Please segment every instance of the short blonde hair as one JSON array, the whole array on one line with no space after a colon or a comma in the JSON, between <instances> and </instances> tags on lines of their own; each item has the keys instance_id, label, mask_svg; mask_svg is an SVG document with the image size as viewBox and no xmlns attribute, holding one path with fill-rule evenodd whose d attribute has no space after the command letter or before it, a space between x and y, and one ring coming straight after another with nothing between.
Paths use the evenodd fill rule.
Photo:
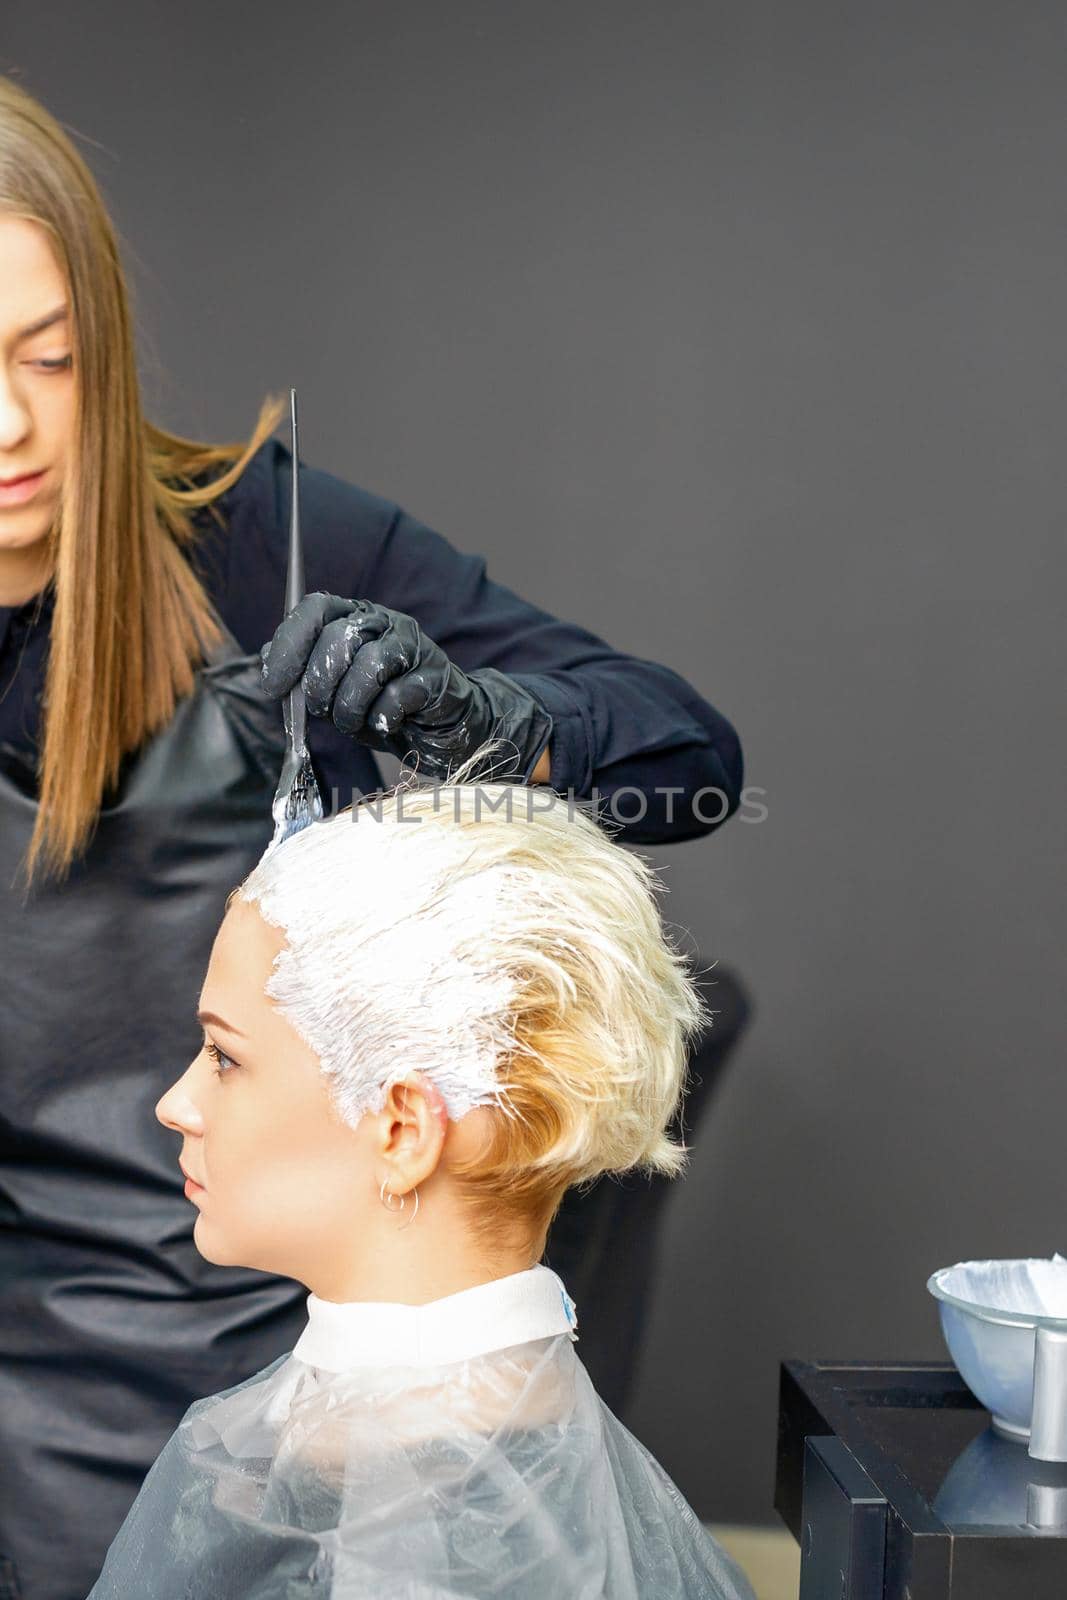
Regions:
<instances>
[{"instance_id":1,"label":"short blonde hair","mask_svg":"<svg viewBox=\"0 0 1067 1600\"><path fill-rule=\"evenodd\" d=\"M708 1019L707 1009L663 927L655 897L658 875L644 859L615 843L588 803L511 783L464 781L468 772L485 770L490 744L472 756L448 783L420 783L414 776L271 849L237 892L285 931L290 952L283 951L268 989L319 1055L339 1109L353 1121L389 1084L425 1063L447 1098L462 1075L448 1065L487 1051L493 1089L468 1103L495 1102L499 1112L490 1146L464 1168L451 1169L470 1195L547 1222L568 1186L637 1167L674 1176L684 1164L684 1148L667 1131L684 1089L689 1041ZM359 891L372 862L381 884L390 886L389 904L375 909ZM432 922L448 957L430 971L421 935ZM400 951L411 969L395 977Z\"/></svg>"}]
</instances>

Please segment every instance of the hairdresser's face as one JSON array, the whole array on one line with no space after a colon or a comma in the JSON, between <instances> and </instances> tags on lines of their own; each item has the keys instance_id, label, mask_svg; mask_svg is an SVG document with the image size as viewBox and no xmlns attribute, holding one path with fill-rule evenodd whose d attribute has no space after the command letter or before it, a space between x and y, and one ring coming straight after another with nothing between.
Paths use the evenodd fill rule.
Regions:
<instances>
[{"instance_id":1,"label":"hairdresser's face","mask_svg":"<svg viewBox=\"0 0 1067 1600\"><path fill-rule=\"evenodd\" d=\"M75 379L72 369L72 328L67 285L51 250L46 231L38 224L0 211L0 603L18 603L34 594L46 578L44 540L56 515L74 429Z\"/></svg>"},{"instance_id":2,"label":"hairdresser's face","mask_svg":"<svg viewBox=\"0 0 1067 1600\"><path fill-rule=\"evenodd\" d=\"M156 1107L159 1120L182 1136L180 1160L189 1182L185 1191L199 1211L193 1238L207 1260L275 1272L306 1282L315 1277L322 1251L336 1246L377 1198L359 1147L359 1132L342 1123L332 1107L318 1060L264 992L284 935L263 921L256 906L235 899L217 936L200 1001L205 1046Z\"/></svg>"}]
</instances>

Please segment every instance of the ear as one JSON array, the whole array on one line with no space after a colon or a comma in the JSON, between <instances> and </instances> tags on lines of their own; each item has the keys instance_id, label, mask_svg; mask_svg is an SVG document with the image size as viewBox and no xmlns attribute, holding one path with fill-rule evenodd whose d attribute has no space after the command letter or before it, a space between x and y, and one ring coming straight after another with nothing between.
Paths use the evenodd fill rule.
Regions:
<instances>
[{"instance_id":1,"label":"ear","mask_svg":"<svg viewBox=\"0 0 1067 1600\"><path fill-rule=\"evenodd\" d=\"M439 1167L448 1129L448 1114L442 1095L434 1083L421 1073L414 1072L389 1086L382 1110L376 1114L376 1177L393 1193L403 1195L427 1180Z\"/></svg>"}]
</instances>

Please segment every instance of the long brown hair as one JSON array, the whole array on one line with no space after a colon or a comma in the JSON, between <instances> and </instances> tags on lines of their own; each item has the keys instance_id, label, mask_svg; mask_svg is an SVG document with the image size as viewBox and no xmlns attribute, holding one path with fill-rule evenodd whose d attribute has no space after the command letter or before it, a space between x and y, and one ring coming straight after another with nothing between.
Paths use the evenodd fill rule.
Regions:
<instances>
[{"instance_id":1,"label":"long brown hair","mask_svg":"<svg viewBox=\"0 0 1067 1600\"><path fill-rule=\"evenodd\" d=\"M221 634L209 599L186 554L198 537L192 515L232 488L252 456L278 425L284 407L280 398L266 397L249 442L214 446L182 438L150 423L142 412L128 295L114 229L93 176L62 128L43 106L12 80L0 76L0 210L37 222L46 232L70 293L76 396L74 435L57 517L48 536L48 571L56 588L38 764L39 809L25 864L28 885L39 862L61 879L89 842L104 796L118 781L122 759L169 721L179 700L193 691L195 671Z\"/></svg>"}]
</instances>

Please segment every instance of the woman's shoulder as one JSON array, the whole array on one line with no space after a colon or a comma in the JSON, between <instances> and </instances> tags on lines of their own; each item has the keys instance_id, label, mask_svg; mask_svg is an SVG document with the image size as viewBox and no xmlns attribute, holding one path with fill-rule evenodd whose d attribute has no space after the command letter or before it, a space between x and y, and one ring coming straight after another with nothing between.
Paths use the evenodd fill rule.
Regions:
<instances>
[{"instance_id":1,"label":"woman's shoulder","mask_svg":"<svg viewBox=\"0 0 1067 1600\"><path fill-rule=\"evenodd\" d=\"M197 1400L189 1406L166 1447L167 1451L184 1457L224 1447L234 1425L249 1439L256 1437L255 1454L270 1455L279 1425L286 1417L302 1375L299 1364L293 1362L291 1353L284 1353L264 1368L226 1388Z\"/></svg>"},{"instance_id":2,"label":"woman's shoulder","mask_svg":"<svg viewBox=\"0 0 1067 1600\"><path fill-rule=\"evenodd\" d=\"M345 592L343 585L367 566L399 513L396 503L345 478L300 460L299 480L301 523L305 554L306 585L309 591ZM283 584L287 566L292 480L292 455L287 446L273 437L258 447L237 482L214 503L224 525L231 570L273 571Z\"/></svg>"},{"instance_id":3,"label":"woman's shoulder","mask_svg":"<svg viewBox=\"0 0 1067 1600\"><path fill-rule=\"evenodd\" d=\"M218 506L230 520L253 515L260 524L288 534L292 480L292 455L287 445L271 437L255 451L237 482L219 498ZM358 526L371 533L384 530L399 510L395 502L335 473L310 465L301 457L299 485L302 522L311 522L342 517L346 526Z\"/></svg>"}]
</instances>

